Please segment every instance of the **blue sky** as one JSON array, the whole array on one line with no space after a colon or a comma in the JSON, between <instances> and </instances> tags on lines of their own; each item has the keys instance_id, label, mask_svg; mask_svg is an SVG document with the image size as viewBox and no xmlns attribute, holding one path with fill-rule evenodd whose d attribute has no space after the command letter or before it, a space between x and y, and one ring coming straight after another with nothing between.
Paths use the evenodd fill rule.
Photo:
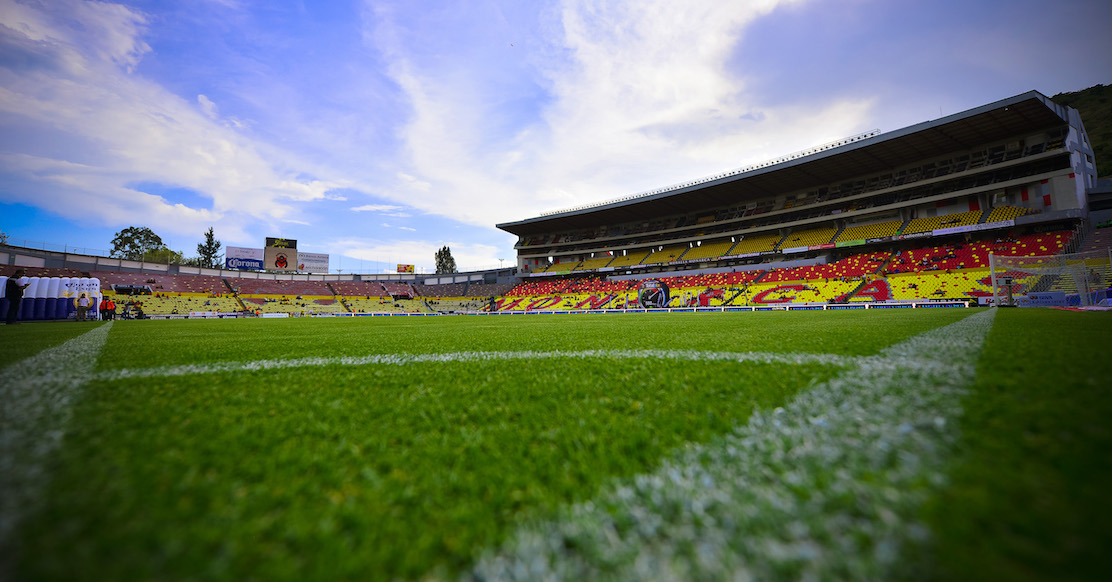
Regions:
<instances>
[{"instance_id":1,"label":"blue sky","mask_svg":"<svg viewBox=\"0 0 1112 582\"><path fill-rule=\"evenodd\" d=\"M545 212L615 198L747 165L873 129L893 130L1035 89L1048 95L1112 82L1112 7L1105 1L724 0L388 1L104 0L0 1L0 229L14 239L107 250L116 230L145 225L189 257L210 225L225 246L261 247L266 236L296 238L301 250L330 254L332 270L376 272L404 262L431 273L435 249L448 245L462 270L488 268L512 259L514 238L493 226Z\"/></svg>"}]
</instances>

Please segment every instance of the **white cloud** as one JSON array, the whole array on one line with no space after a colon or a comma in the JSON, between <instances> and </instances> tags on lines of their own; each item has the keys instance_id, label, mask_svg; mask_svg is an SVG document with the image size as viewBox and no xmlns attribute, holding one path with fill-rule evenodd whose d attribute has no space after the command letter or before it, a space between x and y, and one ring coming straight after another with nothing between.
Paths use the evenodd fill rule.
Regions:
<instances>
[{"instance_id":1,"label":"white cloud","mask_svg":"<svg viewBox=\"0 0 1112 582\"><path fill-rule=\"evenodd\" d=\"M401 206L376 204L369 204L350 208L350 210L356 212L365 212L386 213L397 212L403 209Z\"/></svg>"},{"instance_id":2,"label":"white cloud","mask_svg":"<svg viewBox=\"0 0 1112 582\"><path fill-rule=\"evenodd\" d=\"M330 189L348 185L342 182L300 178L277 164L285 162L280 152L253 142L232 128L218 122L216 104L201 94L194 105L132 71L149 48L141 38L146 20L142 14L121 5L70 0L31 5L0 1L0 45L21 52L30 67L9 69L0 88L0 112L46 131L65 136L65 143L77 144L72 152L57 150L38 154L7 155L0 158L0 171L19 178L25 189L4 191L1 200L31 204L68 217L74 213L73 200L91 201L81 207L84 217L93 217L106 225L143 224L162 232L194 234L213 224L222 233L238 233L292 220L296 203L323 199ZM191 208L131 189L128 184L151 182L191 190L211 200L211 208ZM232 241L241 237L225 234Z\"/></svg>"},{"instance_id":3,"label":"white cloud","mask_svg":"<svg viewBox=\"0 0 1112 582\"><path fill-rule=\"evenodd\" d=\"M869 101L835 100L809 107L758 103L748 94L744 69L731 68L730 58L750 25L789 0L736 3L705 0L612 1L566 0L525 59L544 107L514 116L514 92L529 90L499 76L498 70L509 69L521 77L520 64L492 48L503 39L490 40L491 47L470 48L447 53L406 43L428 41L412 24L382 24L392 13L379 11L374 38L392 58L392 74L411 101L413 116L402 132L411 165L387 196L428 212L448 216L476 225L526 218L543 211L619 197L743 166L870 129L865 121L872 105Z\"/></svg>"},{"instance_id":4,"label":"white cloud","mask_svg":"<svg viewBox=\"0 0 1112 582\"><path fill-rule=\"evenodd\" d=\"M448 241L391 240L344 239L332 241L328 246L347 259L364 262L364 270L371 271L370 263L378 263L392 267L397 264L414 264L420 272L429 273L435 272L434 255L442 247L448 245L460 271L464 271L494 268L499 265L498 257L504 254L495 247L490 245ZM352 269L344 267L348 272Z\"/></svg>"},{"instance_id":5,"label":"white cloud","mask_svg":"<svg viewBox=\"0 0 1112 582\"><path fill-rule=\"evenodd\" d=\"M216 104L203 94L199 94L197 98L198 103L205 115L211 119L216 120L219 116Z\"/></svg>"}]
</instances>

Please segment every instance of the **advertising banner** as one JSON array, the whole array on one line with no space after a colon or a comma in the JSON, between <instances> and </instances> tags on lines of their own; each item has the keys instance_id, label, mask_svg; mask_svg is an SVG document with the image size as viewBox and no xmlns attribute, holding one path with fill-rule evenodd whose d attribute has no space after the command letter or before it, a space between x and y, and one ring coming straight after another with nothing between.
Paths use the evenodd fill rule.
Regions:
<instances>
[{"instance_id":1,"label":"advertising banner","mask_svg":"<svg viewBox=\"0 0 1112 582\"><path fill-rule=\"evenodd\" d=\"M989 223L977 224L939 229L932 230L932 235L939 236L968 232L973 232L998 228L1014 227L1014 220L1007 220L1005 221L998 221Z\"/></svg>"},{"instance_id":2,"label":"advertising banner","mask_svg":"<svg viewBox=\"0 0 1112 582\"><path fill-rule=\"evenodd\" d=\"M258 249L229 246L225 248L225 268L232 269L262 270L263 266L264 254L263 249Z\"/></svg>"},{"instance_id":3,"label":"advertising banner","mask_svg":"<svg viewBox=\"0 0 1112 582\"><path fill-rule=\"evenodd\" d=\"M318 273L328 273L329 269L329 254L297 252L298 262L298 270L305 272Z\"/></svg>"},{"instance_id":4,"label":"advertising banner","mask_svg":"<svg viewBox=\"0 0 1112 582\"><path fill-rule=\"evenodd\" d=\"M1014 296L1015 303L1020 306L1025 307L1064 307L1068 306L1066 292L1040 292L1038 293L1030 293L1026 295L1018 295Z\"/></svg>"},{"instance_id":5,"label":"advertising banner","mask_svg":"<svg viewBox=\"0 0 1112 582\"><path fill-rule=\"evenodd\" d=\"M415 266L411 265L397 264L397 273L415 273Z\"/></svg>"}]
</instances>

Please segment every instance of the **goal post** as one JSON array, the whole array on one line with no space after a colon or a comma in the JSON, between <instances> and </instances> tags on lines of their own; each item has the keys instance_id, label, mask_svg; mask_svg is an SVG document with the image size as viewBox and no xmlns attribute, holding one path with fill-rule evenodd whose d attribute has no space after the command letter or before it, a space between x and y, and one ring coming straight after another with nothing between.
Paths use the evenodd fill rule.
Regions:
<instances>
[{"instance_id":1,"label":"goal post","mask_svg":"<svg viewBox=\"0 0 1112 582\"><path fill-rule=\"evenodd\" d=\"M1087 252L1041 256L1008 256L989 254L990 282L993 293L993 303L998 306L1085 307L1107 302L1112 281L1112 249Z\"/></svg>"}]
</instances>

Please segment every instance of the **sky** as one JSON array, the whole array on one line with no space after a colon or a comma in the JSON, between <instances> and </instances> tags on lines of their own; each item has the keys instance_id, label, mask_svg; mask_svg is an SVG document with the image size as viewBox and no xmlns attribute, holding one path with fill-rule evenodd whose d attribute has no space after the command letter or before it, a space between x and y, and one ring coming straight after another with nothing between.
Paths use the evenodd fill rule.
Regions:
<instances>
[{"instance_id":1,"label":"sky","mask_svg":"<svg viewBox=\"0 0 1112 582\"><path fill-rule=\"evenodd\" d=\"M512 265L516 238L494 226L551 211L614 199L738 168L871 130L892 131L1033 90L1049 95L1112 82L1112 4L1104 0L915 1L911 0L363 0L0 0L0 229L15 243L108 252L115 233L133 225L151 228L173 249L193 257L209 226L224 246L262 248L266 236L297 239L300 251L329 254L331 272L386 273L405 263L432 274L435 250L448 245L461 271Z\"/></svg>"}]
</instances>

